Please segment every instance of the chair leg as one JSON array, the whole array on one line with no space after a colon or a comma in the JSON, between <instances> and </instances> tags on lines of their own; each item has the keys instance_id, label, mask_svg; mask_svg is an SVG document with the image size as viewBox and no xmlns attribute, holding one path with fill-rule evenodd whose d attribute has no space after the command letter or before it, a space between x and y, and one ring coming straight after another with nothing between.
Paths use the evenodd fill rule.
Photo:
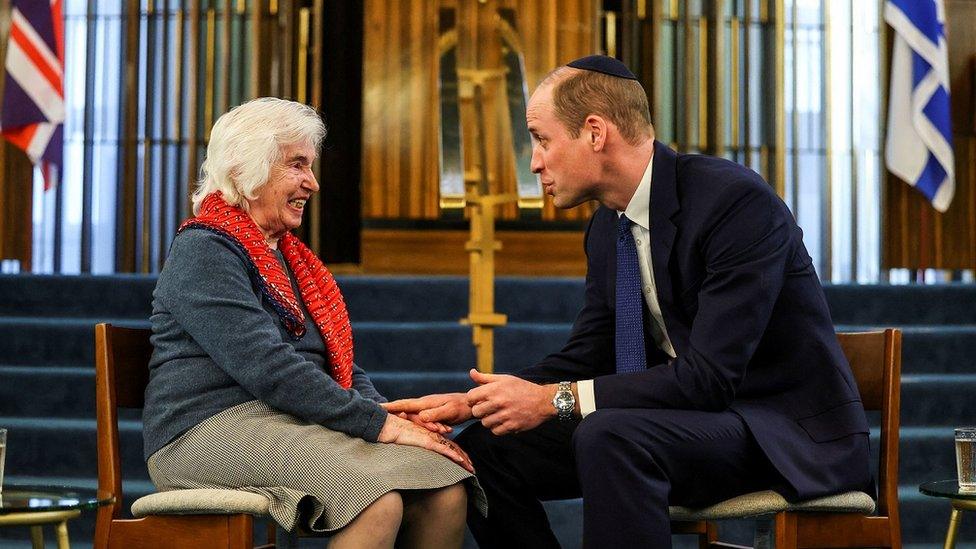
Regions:
<instances>
[{"instance_id":1,"label":"chair leg","mask_svg":"<svg viewBox=\"0 0 976 549\"><path fill-rule=\"evenodd\" d=\"M705 532L698 535L698 543L699 549L710 549L717 540L717 525L713 522L705 522Z\"/></svg>"},{"instance_id":2,"label":"chair leg","mask_svg":"<svg viewBox=\"0 0 976 549\"><path fill-rule=\"evenodd\" d=\"M775 517L775 549L796 549L798 541L797 538L797 522L795 514L784 512L779 512Z\"/></svg>"}]
</instances>

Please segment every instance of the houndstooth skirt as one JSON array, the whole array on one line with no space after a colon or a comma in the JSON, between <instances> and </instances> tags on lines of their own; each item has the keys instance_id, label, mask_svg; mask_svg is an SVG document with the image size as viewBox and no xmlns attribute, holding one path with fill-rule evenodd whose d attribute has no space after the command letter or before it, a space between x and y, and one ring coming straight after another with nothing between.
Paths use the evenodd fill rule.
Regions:
<instances>
[{"instance_id":1,"label":"houndstooth skirt","mask_svg":"<svg viewBox=\"0 0 976 549\"><path fill-rule=\"evenodd\" d=\"M198 424L153 454L147 462L150 477L159 490L202 488L231 488L261 494L269 498L271 518L288 530L294 530L300 522L310 531L327 532L342 528L379 497L393 490L435 489L466 481L469 498L484 514L487 500L475 477L450 460L434 452L410 446L369 442L301 420L273 409L256 399L228 409Z\"/></svg>"}]
</instances>

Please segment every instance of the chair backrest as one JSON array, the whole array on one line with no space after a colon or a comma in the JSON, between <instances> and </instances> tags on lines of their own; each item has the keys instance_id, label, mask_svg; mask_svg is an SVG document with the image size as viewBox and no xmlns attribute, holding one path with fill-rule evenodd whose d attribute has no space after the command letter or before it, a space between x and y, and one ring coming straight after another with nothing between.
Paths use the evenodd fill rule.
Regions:
<instances>
[{"instance_id":1,"label":"chair backrest","mask_svg":"<svg viewBox=\"0 0 976 549\"><path fill-rule=\"evenodd\" d=\"M880 331L838 334L838 339L849 362L860 392L865 410L881 412L881 424L878 475L878 515L889 517L893 529L898 528L898 508L897 504L900 413L901 333L897 328Z\"/></svg>"},{"instance_id":2,"label":"chair backrest","mask_svg":"<svg viewBox=\"0 0 976 549\"><path fill-rule=\"evenodd\" d=\"M97 419L98 483L99 490L113 494L117 500L110 508L112 518L120 518L122 507L121 465L118 430L118 408L142 408L144 401L144 391L148 381L148 365L152 350L149 338L151 330L115 327L110 324L100 323L95 326L96 411Z\"/></svg>"}]
</instances>

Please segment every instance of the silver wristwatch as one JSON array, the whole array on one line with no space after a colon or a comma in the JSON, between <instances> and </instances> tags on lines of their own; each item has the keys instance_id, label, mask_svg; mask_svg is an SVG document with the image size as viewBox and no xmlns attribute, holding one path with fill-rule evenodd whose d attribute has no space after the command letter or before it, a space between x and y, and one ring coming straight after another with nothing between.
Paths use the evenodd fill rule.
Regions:
<instances>
[{"instance_id":1,"label":"silver wristwatch","mask_svg":"<svg viewBox=\"0 0 976 549\"><path fill-rule=\"evenodd\" d=\"M566 420L571 419L575 408L576 399L571 389L571 382L567 381L563 381L558 383L558 390L553 398L552 403L557 412L557 415L560 420Z\"/></svg>"}]
</instances>

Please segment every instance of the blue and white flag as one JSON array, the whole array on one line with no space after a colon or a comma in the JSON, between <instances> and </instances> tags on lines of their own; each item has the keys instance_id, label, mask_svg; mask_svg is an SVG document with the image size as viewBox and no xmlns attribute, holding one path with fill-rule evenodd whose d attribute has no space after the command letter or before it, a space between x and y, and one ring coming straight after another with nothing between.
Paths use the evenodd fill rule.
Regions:
<instances>
[{"instance_id":1,"label":"blue and white flag","mask_svg":"<svg viewBox=\"0 0 976 549\"><path fill-rule=\"evenodd\" d=\"M886 0L884 19L895 31L892 56L888 127L886 146L886 166L891 172L923 193L938 211L945 212L954 195L954 164L950 110L948 57L945 35L945 10L943 0Z\"/></svg>"}]
</instances>

